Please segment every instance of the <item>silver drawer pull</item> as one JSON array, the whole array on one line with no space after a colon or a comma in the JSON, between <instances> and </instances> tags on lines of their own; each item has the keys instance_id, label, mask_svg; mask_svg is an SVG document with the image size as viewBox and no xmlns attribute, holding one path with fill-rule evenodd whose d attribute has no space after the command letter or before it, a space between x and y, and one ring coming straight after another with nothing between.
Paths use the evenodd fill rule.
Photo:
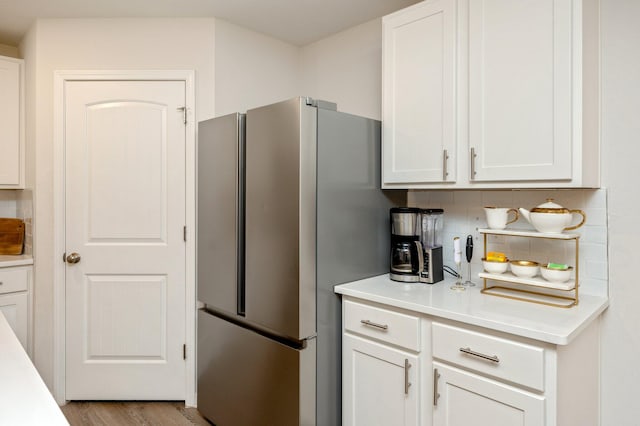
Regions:
<instances>
[{"instance_id":1,"label":"silver drawer pull","mask_svg":"<svg viewBox=\"0 0 640 426\"><path fill-rule=\"evenodd\" d=\"M438 381L440 377L440 375L437 368L435 368L433 372L433 406L437 406L440 395L438 392Z\"/></svg>"},{"instance_id":2,"label":"silver drawer pull","mask_svg":"<svg viewBox=\"0 0 640 426\"><path fill-rule=\"evenodd\" d=\"M497 363L501 362L500 361L497 355L493 355L493 356L483 354L472 350L468 347L466 348L459 348L460 352L474 356L491 361Z\"/></svg>"},{"instance_id":3,"label":"silver drawer pull","mask_svg":"<svg viewBox=\"0 0 640 426\"><path fill-rule=\"evenodd\" d=\"M474 146L470 149L470 159L471 163L470 164L470 180L474 180L477 173L476 174L475 165L475 160L477 156Z\"/></svg>"},{"instance_id":4,"label":"silver drawer pull","mask_svg":"<svg viewBox=\"0 0 640 426\"><path fill-rule=\"evenodd\" d=\"M404 364L404 389L405 395L408 395L411 384L409 381L409 368L411 368L411 364L410 364L408 359L405 359Z\"/></svg>"},{"instance_id":5,"label":"silver drawer pull","mask_svg":"<svg viewBox=\"0 0 640 426\"><path fill-rule=\"evenodd\" d=\"M448 152L445 148L445 150L443 150L443 167L442 165L443 173L443 181L446 181L449 173L447 168L449 156L448 157Z\"/></svg>"},{"instance_id":6,"label":"silver drawer pull","mask_svg":"<svg viewBox=\"0 0 640 426\"><path fill-rule=\"evenodd\" d=\"M385 325L381 324L375 323L368 320L361 320L360 322L365 325L383 330L387 330L388 329L388 325L384 324Z\"/></svg>"}]
</instances>

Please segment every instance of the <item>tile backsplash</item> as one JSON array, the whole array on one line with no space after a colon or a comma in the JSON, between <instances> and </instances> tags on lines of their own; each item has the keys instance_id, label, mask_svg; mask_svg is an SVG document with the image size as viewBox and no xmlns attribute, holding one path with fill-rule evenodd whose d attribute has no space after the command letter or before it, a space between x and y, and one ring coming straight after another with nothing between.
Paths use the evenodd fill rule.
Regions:
<instances>
[{"instance_id":1,"label":"tile backsplash","mask_svg":"<svg viewBox=\"0 0 640 426\"><path fill-rule=\"evenodd\" d=\"M16 217L21 218L25 223L24 254L33 255L33 199L31 190L22 190L16 206Z\"/></svg>"},{"instance_id":2,"label":"tile backsplash","mask_svg":"<svg viewBox=\"0 0 640 426\"><path fill-rule=\"evenodd\" d=\"M16 199L14 191L6 191L0 190L0 217L11 218L16 217Z\"/></svg>"},{"instance_id":3,"label":"tile backsplash","mask_svg":"<svg viewBox=\"0 0 640 426\"><path fill-rule=\"evenodd\" d=\"M557 203L569 209L579 209L585 212L587 218L585 224L574 232L580 234L579 259L581 293L606 296L608 291L607 246L607 199L605 189L596 190L516 190L432 191L408 191L408 205L423 208L444 208L444 263L455 268L453 257L453 237L460 237L463 248L462 275L466 279L468 275L468 268L464 253L464 245L468 234L473 236L474 250L471 265L472 280L481 285L481 280L476 276L482 271L483 237L476 229L487 227L483 206L493 206L515 208L524 207L527 211L551 198ZM543 263L551 261L575 266L575 245L573 241L565 241L498 236L487 237L488 251L502 251L511 259L520 259L533 260ZM509 229L533 229L522 215L516 222L508 225ZM573 224L579 222L579 215L575 215Z\"/></svg>"}]
</instances>

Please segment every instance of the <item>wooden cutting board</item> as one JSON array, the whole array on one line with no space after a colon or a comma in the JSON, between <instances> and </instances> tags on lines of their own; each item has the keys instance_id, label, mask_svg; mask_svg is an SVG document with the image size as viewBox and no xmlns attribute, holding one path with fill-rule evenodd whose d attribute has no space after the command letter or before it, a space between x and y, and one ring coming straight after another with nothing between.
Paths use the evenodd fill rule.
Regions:
<instances>
[{"instance_id":1,"label":"wooden cutting board","mask_svg":"<svg viewBox=\"0 0 640 426\"><path fill-rule=\"evenodd\" d=\"M17 255L22 254L23 246L25 225L21 219L7 218L0 218L0 255Z\"/></svg>"}]
</instances>

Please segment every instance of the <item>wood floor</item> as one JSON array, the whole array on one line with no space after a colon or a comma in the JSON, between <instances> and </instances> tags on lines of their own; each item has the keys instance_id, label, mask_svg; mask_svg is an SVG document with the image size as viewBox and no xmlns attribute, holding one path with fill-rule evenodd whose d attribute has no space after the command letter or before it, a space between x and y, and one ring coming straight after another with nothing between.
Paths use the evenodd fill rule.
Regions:
<instances>
[{"instance_id":1,"label":"wood floor","mask_svg":"<svg viewBox=\"0 0 640 426\"><path fill-rule=\"evenodd\" d=\"M61 408L71 426L137 426L141 425L148 426L210 426L209 422L202 417L195 408L186 408L183 402L137 402L103 401L75 401L67 404Z\"/></svg>"}]
</instances>

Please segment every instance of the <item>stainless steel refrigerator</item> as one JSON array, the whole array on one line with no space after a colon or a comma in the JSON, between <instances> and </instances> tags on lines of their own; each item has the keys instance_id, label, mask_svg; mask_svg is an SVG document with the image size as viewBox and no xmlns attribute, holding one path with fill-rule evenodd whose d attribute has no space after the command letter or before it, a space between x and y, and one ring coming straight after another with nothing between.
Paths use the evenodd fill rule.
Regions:
<instances>
[{"instance_id":1,"label":"stainless steel refrigerator","mask_svg":"<svg viewBox=\"0 0 640 426\"><path fill-rule=\"evenodd\" d=\"M380 125L378 121L338 112L333 104L302 97L199 123L198 148L197 288L199 301L206 305L198 313L197 367L198 373L197 403L199 411L217 426L302 425L337 425L341 423L341 320L340 298L333 293L333 285L389 272L389 208L402 201L403 194L380 191Z\"/></svg>"}]
</instances>

